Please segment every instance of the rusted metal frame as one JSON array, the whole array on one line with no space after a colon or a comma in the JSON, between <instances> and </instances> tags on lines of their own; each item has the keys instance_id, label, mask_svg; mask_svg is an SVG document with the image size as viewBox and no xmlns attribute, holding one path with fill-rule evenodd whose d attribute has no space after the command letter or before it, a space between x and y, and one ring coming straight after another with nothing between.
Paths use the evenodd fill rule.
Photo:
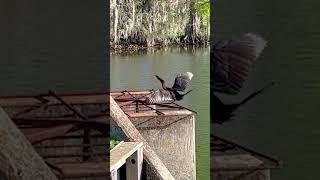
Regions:
<instances>
[{"instance_id":1,"label":"rusted metal frame","mask_svg":"<svg viewBox=\"0 0 320 180\"><path fill-rule=\"evenodd\" d=\"M155 116L153 117L152 117L142 122L135 125L137 129L138 127L139 129L139 126L148 122L157 117Z\"/></svg>"},{"instance_id":2,"label":"rusted metal frame","mask_svg":"<svg viewBox=\"0 0 320 180\"><path fill-rule=\"evenodd\" d=\"M161 125L150 127L137 127L137 129L143 130L158 129L163 129L168 127L173 124L178 122L190 116L193 116L191 115L187 115L185 116L184 116L170 123L160 126Z\"/></svg>"},{"instance_id":3,"label":"rusted metal frame","mask_svg":"<svg viewBox=\"0 0 320 180\"><path fill-rule=\"evenodd\" d=\"M73 128L71 132L76 132L80 130L84 130L84 138L86 135L89 139L89 137L91 133L87 134L86 133L86 128L87 130L87 131L91 131L93 129L97 130L103 135L105 135L107 131L108 127L107 124L100 123L98 122L93 122L93 121L89 123L82 123L75 125L77 126Z\"/></svg>"},{"instance_id":4,"label":"rusted metal frame","mask_svg":"<svg viewBox=\"0 0 320 180\"><path fill-rule=\"evenodd\" d=\"M14 117L18 117L24 115L24 114L32 112L32 111L42 109L47 107L50 106L50 100L44 98L43 95L39 94L41 95L33 96L34 100L35 99L39 101L40 101L40 103L36 105L32 105L37 107L32 107L22 111L15 114Z\"/></svg>"},{"instance_id":5,"label":"rusted metal frame","mask_svg":"<svg viewBox=\"0 0 320 180\"><path fill-rule=\"evenodd\" d=\"M64 125L63 127L56 127L49 129L53 131L48 131L48 130L40 132L40 134L34 134L29 135L30 138L31 136L31 141L34 145L34 143L48 139L50 139L53 137L65 134L69 131L69 129L65 130L63 129ZM77 111L71 106L62 99L56 95L51 91L50 90L50 94L54 96L57 99L63 104L66 106L77 115L81 117L82 118L87 118ZM48 105L49 100L45 102L48 103L44 105L44 106ZM32 108L32 110L39 109L37 108ZM41 137L39 137L39 135L43 136ZM42 95L38 96L41 97L41 96ZM42 107L44 107L43 106L39 106ZM89 139L85 140L88 141L88 140Z\"/></svg>"},{"instance_id":6,"label":"rusted metal frame","mask_svg":"<svg viewBox=\"0 0 320 180\"><path fill-rule=\"evenodd\" d=\"M47 129L33 133L29 134L26 134L27 139L29 140L31 144L36 144L48 139L50 139L57 136L63 135L69 132L74 126L74 124L66 124L64 125L56 126L52 128Z\"/></svg>"},{"instance_id":7,"label":"rusted metal frame","mask_svg":"<svg viewBox=\"0 0 320 180\"><path fill-rule=\"evenodd\" d=\"M64 154L56 155L50 154L52 155L48 154L40 154L41 156L42 157L47 159L52 158L58 158L79 157L87 156L89 155L93 157L108 156L109 154L109 152L105 151L107 152L99 153L84 153L74 154L76 153L70 154Z\"/></svg>"},{"instance_id":8,"label":"rusted metal frame","mask_svg":"<svg viewBox=\"0 0 320 180\"><path fill-rule=\"evenodd\" d=\"M75 119L66 119L56 120L38 119L29 119L19 118L15 118L11 120L13 120L17 126L24 127L28 127L28 126L32 128L32 127L37 128L41 128L41 127L45 128L59 125L66 124L77 123L81 122L82 124L82 121Z\"/></svg>"},{"instance_id":9,"label":"rusted metal frame","mask_svg":"<svg viewBox=\"0 0 320 180\"><path fill-rule=\"evenodd\" d=\"M165 115L165 114L158 110L151 107L143 102L140 102L141 104L155 111L157 111L155 112L159 115ZM129 92L125 90L125 92L126 92L133 98L137 101L138 99Z\"/></svg>"},{"instance_id":10,"label":"rusted metal frame","mask_svg":"<svg viewBox=\"0 0 320 180\"><path fill-rule=\"evenodd\" d=\"M91 144L90 139L90 128L86 127L85 127L84 131L84 135L82 136L84 136L82 144L83 146L83 151L84 153L88 153L89 155L84 155L82 158L83 161L88 161L90 159L90 154L92 145L88 146L90 147L83 145L86 144Z\"/></svg>"},{"instance_id":11,"label":"rusted metal frame","mask_svg":"<svg viewBox=\"0 0 320 180\"><path fill-rule=\"evenodd\" d=\"M238 148L250 153L253 155L256 155L269 160L276 164L278 165L276 166L281 166L281 162L273 158L266 155L260 153L251 149L245 147L232 142L228 140L226 140L217 136L213 135L210 136L214 138L215 138L221 141L223 141L235 146L235 147L239 147Z\"/></svg>"},{"instance_id":12,"label":"rusted metal frame","mask_svg":"<svg viewBox=\"0 0 320 180\"><path fill-rule=\"evenodd\" d=\"M82 145L41 145L39 146L35 145L34 148L39 149L54 148L75 148L82 147ZM109 145L105 144L92 144L93 147L106 147ZM84 146L90 146L90 144L84 144Z\"/></svg>"},{"instance_id":13,"label":"rusted metal frame","mask_svg":"<svg viewBox=\"0 0 320 180\"><path fill-rule=\"evenodd\" d=\"M54 120L59 118L74 117L74 114L62 114L64 115L56 116L37 116L37 118L52 118L52 120ZM103 113L93 113L88 115L87 116L87 117L90 122L90 119L98 117L101 117L107 115Z\"/></svg>"},{"instance_id":14,"label":"rusted metal frame","mask_svg":"<svg viewBox=\"0 0 320 180\"><path fill-rule=\"evenodd\" d=\"M38 120L42 119L55 121L64 120L75 120L74 115L75 114L63 114L65 115L55 116L31 116L27 118L21 117L14 117L11 119L16 120L27 120L31 119ZM100 117L103 117L107 115L103 113L97 113L95 114L93 113L87 116L88 117L88 121L92 121L92 119ZM85 122L82 120L76 119L80 122ZM70 119L67 119L68 118Z\"/></svg>"},{"instance_id":15,"label":"rusted metal frame","mask_svg":"<svg viewBox=\"0 0 320 180\"><path fill-rule=\"evenodd\" d=\"M166 105L154 104L160 106L161 108L162 109L158 109L156 110L168 111L172 110L172 108L180 109L182 108L171 106ZM125 107L130 105L123 105L119 107L123 108L127 108L124 110L127 112L136 111L130 108L132 107ZM140 110L139 108L140 112L145 112L150 111L150 109L148 106L147 108L141 109L140 107Z\"/></svg>"},{"instance_id":16,"label":"rusted metal frame","mask_svg":"<svg viewBox=\"0 0 320 180\"><path fill-rule=\"evenodd\" d=\"M174 104L182 108L192 112L196 114L197 114L197 112L193 110L182 106L174 102L171 103Z\"/></svg>"},{"instance_id":17,"label":"rusted metal frame","mask_svg":"<svg viewBox=\"0 0 320 180\"><path fill-rule=\"evenodd\" d=\"M33 127L35 128L39 128L43 127L43 128L55 126L62 124L68 124L73 123L84 124L93 127L91 124L97 124L106 125L108 124L95 120L90 120L86 122L81 121L83 120L75 119L61 119L57 120L45 119L31 119L19 118L15 118L11 120L13 120L17 126L22 126L20 127L27 126Z\"/></svg>"},{"instance_id":18,"label":"rusted metal frame","mask_svg":"<svg viewBox=\"0 0 320 180\"><path fill-rule=\"evenodd\" d=\"M109 92L103 91L105 92L99 91L99 92L95 92L79 93L63 93L60 95L65 96L91 96L104 95L108 95L111 93ZM30 95L21 94L23 95L18 95L4 96L0 96L0 99L4 99L19 98L28 98L33 95L28 94ZM43 93L38 96L50 96L47 94ZM36 96L38 95L34 95L32 96ZM132 91L134 91L133 89Z\"/></svg>"},{"instance_id":19,"label":"rusted metal frame","mask_svg":"<svg viewBox=\"0 0 320 180\"><path fill-rule=\"evenodd\" d=\"M149 110L151 109L140 109L141 114L142 113L151 111ZM136 110L130 109L125 109L126 112L132 112ZM160 109L163 111L168 111L172 110L168 108L166 109ZM139 113L139 112L138 111L138 113Z\"/></svg>"},{"instance_id":20,"label":"rusted metal frame","mask_svg":"<svg viewBox=\"0 0 320 180\"><path fill-rule=\"evenodd\" d=\"M49 89L49 94L53 96L54 97L64 105L70 110L74 113L79 117L84 120L88 119L86 118L88 117L86 117L80 113L75 109L68 103L65 101L60 97L52 91L50 90Z\"/></svg>"},{"instance_id":21,"label":"rusted metal frame","mask_svg":"<svg viewBox=\"0 0 320 180\"><path fill-rule=\"evenodd\" d=\"M125 94L126 92L130 95L131 94L130 91L127 90L121 91L122 94L114 97L113 97L115 101L132 101L132 99L128 98L119 98L122 96L127 95ZM139 97L141 98L145 97L153 92L150 91L155 91L152 89L150 90L146 90L150 92L147 94L144 94ZM131 91L131 92L135 92L133 91Z\"/></svg>"},{"instance_id":22,"label":"rusted metal frame","mask_svg":"<svg viewBox=\"0 0 320 180\"><path fill-rule=\"evenodd\" d=\"M152 110L153 110L159 115L166 115L164 113L148 105L144 103L141 104L151 109Z\"/></svg>"},{"instance_id":23,"label":"rusted metal frame","mask_svg":"<svg viewBox=\"0 0 320 180\"><path fill-rule=\"evenodd\" d=\"M48 103L47 104L43 104L39 106L30 108L26 110L21 111L13 115L13 119L18 119L19 117L23 117L24 114L30 113L37 110L38 111L42 109L47 108L51 106L55 106L55 105ZM72 113L66 113L61 115L55 116L37 116L37 118L61 118L68 117L72 117L75 115ZM105 114L103 113L93 113L88 115L87 114L88 119L101 116L105 116ZM58 105L57 103L56 105ZM59 105L61 105L60 103Z\"/></svg>"},{"instance_id":24,"label":"rusted metal frame","mask_svg":"<svg viewBox=\"0 0 320 180\"><path fill-rule=\"evenodd\" d=\"M68 135L64 136L57 136L50 139L54 140L53 139L55 140L60 139L78 139L83 138L83 135ZM94 138L104 138L108 139L104 136L100 135L92 135L89 137Z\"/></svg>"},{"instance_id":25,"label":"rusted metal frame","mask_svg":"<svg viewBox=\"0 0 320 180\"><path fill-rule=\"evenodd\" d=\"M188 115L184 116L176 120L161 127L160 126L161 129L169 127L169 126L178 122L188 117L191 117L193 115Z\"/></svg>"},{"instance_id":26,"label":"rusted metal frame","mask_svg":"<svg viewBox=\"0 0 320 180\"><path fill-rule=\"evenodd\" d=\"M37 105L35 105L32 107L16 113L16 114L13 115L13 117L19 117L28 113L30 113L37 110L46 108L47 107L50 105L50 102L45 102L47 103L41 103Z\"/></svg>"},{"instance_id":27,"label":"rusted metal frame","mask_svg":"<svg viewBox=\"0 0 320 180\"><path fill-rule=\"evenodd\" d=\"M43 104L38 104L40 105L35 105L30 107L30 108L20 111L14 114L13 116L16 117L20 116L29 112L31 112L40 108L45 105Z\"/></svg>"},{"instance_id":28,"label":"rusted metal frame","mask_svg":"<svg viewBox=\"0 0 320 180\"><path fill-rule=\"evenodd\" d=\"M82 162L82 161L78 159L74 160L67 159L62 161L57 161L55 162L55 166L61 164L74 164L75 166L80 165L80 167L82 163L86 163L87 162ZM101 161L100 159L96 159L88 162L90 163L94 162L99 163L104 162L106 161ZM50 159L50 158L46 158L48 159L46 160ZM55 158L51 158L52 159L53 159ZM106 165L108 165L107 163Z\"/></svg>"},{"instance_id":29,"label":"rusted metal frame","mask_svg":"<svg viewBox=\"0 0 320 180\"><path fill-rule=\"evenodd\" d=\"M45 161L46 164L52 169L53 169L59 173L59 175L62 175L63 174L63 170L62 169L47 161Z\"/></svg>"},{"instance_id":30,"label":"rusted metal frame","mask_svg":"<svg viewBox=\"0 0 320 180\"><path fill-rule=\"evenodd\" d=\"M143 105L150 109L155 111L158 115L163 115L165 114L160 111L144 103L140 101L141 104L142 105ZM134 102L134 100L129 100L132 101L127 104L121 105L120 106L121 108L125 106L128 106L133 104ZM135 107L137 108L137 105L140 105L138 103L139 101L136 101ZM138 112L136 108L135 110L137 112ZM144 111L148 111L146 110L141 110Z\"/></svg>"},{"instance_id":31,"label":"rusted metal frame","mask_svg":"<svg viewBox=\"0 0 320 180\"><path fill-rule=\"evenodd\" d=\"M135 100L135 104L136 112L139 112L139 104L138 99L129 92L125 90L125 91L122 92L126 92ZM134 102L134 101L133 100L133 102Z\"/></svg>"},{"instance_id":32,"label":"rusted metal frame","mask_svg":"<svg viewBox=\"0 0 320 180\"><path fill-rule=\"evenodd\" d=\"M174 103L164 103L160 104L156 103L154 104L161 107L173 108L178 109L186 109L184 107L180 106L181 107L177 106L173 106L169 105Z\"/></svg>"},{"instance_id":33,"label":"rusted metal frame","mask_svg":"<svg viewBox=\"0 0 320 180\"><path fill-rule=\"evenodd\" d=\"M123 93L122 94L115 97L116 98L118 98L126 94L125 93L124 91L120 91L119 93Z\"/></svg>"},{"instance_id":34,"label":"rusted metal frame","mask_svg":"<svg viewBox=\"0 0 320 180\"><path fill-rule=\"evenodd\" d=\"M96 122L91 122L89 123L84 123L83 127L77 123L67 123L63 125L57 126L55 126L51 128L42 130L38 132L30 134L27 134L28 139L29 139L32 144L36 144L46 140L53 139L57 137L66 135L66 134L71 132L75 132L84 128L92 129L96 129L101 132L102 131L104 131L101 129L107 129L107 126L104 128L100 126L102 125ZM90 138L84 131L84 135L81 136L81 138L86 137ZM85 143L83 144L88 144L91 142L87 140L83 142ZM86 149L89 147L84 147L86 151ZM68 136L65 137L68 138Z\"/></svg>"},{"instance_id":35,"label":"rusted metal frame","mask_svg":"<svg viewBox=\"0 0 320 180\"><path fill-rule=\"evenodd\" d=\"M83 120L88 120L88 118L87 117L83 115L79 112L66 102L60 97L52 91L50 89L49 94L52 95L54 97L67 107L78 116ZM90 128L85 128L84 131L83 144L90 143L88 144L92 143L90 141ZM90 151L91 147L90 148L86 147L83 147L83 152L86 153ZM89 156L84 156L82 157L85 162L87 160L91 157Z\"/></svg>"}]
</instances>

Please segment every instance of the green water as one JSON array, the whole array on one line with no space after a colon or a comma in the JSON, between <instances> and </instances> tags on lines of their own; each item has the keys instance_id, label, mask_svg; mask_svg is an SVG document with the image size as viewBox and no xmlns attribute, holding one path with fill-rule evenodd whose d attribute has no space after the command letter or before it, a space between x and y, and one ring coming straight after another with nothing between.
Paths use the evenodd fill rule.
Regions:
<instances>
[{"instance_id":1,"label":"green water","mask_svg":"<svg viewBox=\"0 0 320 180\"><path fill-rule=\"evenodd\" d=\"M172 84L177 73L191 71L195 75L190 83L189 89L195 89L183 99L179 104L197 111L196 122L196 149L197 171L197 179L209 179L210 169L210 160L209 135L210 131L209 110L209 86L210 77L209 68L209 48L197 48L193 49L175 48L166 48L161 50L135 55L130 55L126 56L116 55L111 56L110 70L111 76L111 89L114 90L134 89L139 90L147 90L160 88L159 83L153 76L156 74L163 78L168 84Z\"/></svg>"}]
</instances>

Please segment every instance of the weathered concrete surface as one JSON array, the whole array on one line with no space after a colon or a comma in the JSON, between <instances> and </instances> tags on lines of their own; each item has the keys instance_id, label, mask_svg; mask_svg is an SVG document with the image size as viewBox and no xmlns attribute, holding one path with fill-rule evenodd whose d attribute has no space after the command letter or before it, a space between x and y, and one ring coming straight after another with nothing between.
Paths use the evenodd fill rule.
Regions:
<instances>
[{"instance_id":1,"label":"weathered concrete surface","mask_svg":"<svg viewBox=\"0 0 320 180\"><path fill-rule=\"evenodd\" d=\"M15 125L8 116L4 110L0 107L0 172L5 175L7 179L14 180L58 180L51 170L43 160L34 149L24 135Z\"/></svg>"},{"instance_id":2,"label":"weathered concrete surface","mask_svg":"<svg viewBox=\"0 0 320 180\"><path fill-rule=\"evenodd\" d=\"M191 115L175 116L157 116L150 119L150 117L140 117L130 118L140 132L149 144L155 151L166 166L172 174L177 180L192 180L196 179L195 139L195 117L192 113Z\"/></svg>"}]
</instances>

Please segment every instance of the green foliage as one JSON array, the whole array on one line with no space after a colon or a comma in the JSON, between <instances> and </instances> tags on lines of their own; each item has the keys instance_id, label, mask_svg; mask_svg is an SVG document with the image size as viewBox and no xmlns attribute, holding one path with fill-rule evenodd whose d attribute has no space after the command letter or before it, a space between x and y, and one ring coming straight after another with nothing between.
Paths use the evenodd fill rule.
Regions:
<instances>
[{"instance_id":1,"label":"green foliage","mask_svg":"<svg viewBox=\"0 0 320 180\"><path fill-rule=\"evenodd\" d=\"M113 139L111 139L110 142L110 149L113 149L116 145L120 143L121 142Z\"/></svg>"},{"instance_id":2,"label":"green foliage","mask_svg":"<svg viewBox=\"0 0 320 180\"><path fill-rule=\"evenodd\" d=\"M179 41L181 36L185 35L189 25L191 2L190 0L110 0L111 5L110 14L110 36L111 42L118 42L122 39L126 39L130 44L129 39L133 37L139 40L139 42L147 42L147 44L152 46L153 43L161 43L165 44L174 41ZM201 36L208 37L209 27L210 5L210 1L206 0L194 0L196 3L194 8L196 9L196 19L195 23L197 35Z\"/></svg>"},{"instance_id":3,"label":"green foliage","mask_svg":"<svg viewBox=\"0 0 320 180\"><path fill-rule=\"evenodd\" d=\"M135 5L137 9L142 9L146 3L148 1L146 0L134 0Z\"/></svg>"},{"instance_id":4,"label":"green foliage","mask_svg":"<svg viewBox=\"0 0 320 180\"><path fill-rule=\"evenodd\" d=\"M198 0L196 3L196 9L197 13L198 13L202 16L209 17L210 15L210 1L206 0Z\"/></svg>"}]
</instances>

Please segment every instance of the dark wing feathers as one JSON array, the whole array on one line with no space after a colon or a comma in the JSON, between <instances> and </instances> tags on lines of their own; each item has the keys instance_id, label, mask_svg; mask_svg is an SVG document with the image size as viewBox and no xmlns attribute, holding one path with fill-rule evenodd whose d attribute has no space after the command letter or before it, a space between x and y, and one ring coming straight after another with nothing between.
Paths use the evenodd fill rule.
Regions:
<instances>
[{"instance_id":1,"label":"dark wing feathers","mask_svg":"<svg viewBox=\"0 0 320 180\"><path fill-rule=\"evenodd\" d=\"M172 87L172 89L179 91L184 91L186 88L190 80L192 79L193 75L191 72L187 72L185 73L181 73L176 76L174 84Z\"/></svg>"},{"instance_id":2,"label":"dark wing feathers","mask_svg":"<svg viewBox=\"0 0 320 180\"><path fill-rule=\"evenodd\" d=\"M211 86L213 89L215 91L232 94L238 93L242 87L244 82L248 75L250 68L259 56L265 47L267 42L261 37L252 33L248 33L241 37L242 38L221 41L214 45L212 51L211 71L212 75L211 82Z\"/></svg>"}]
</instances>

